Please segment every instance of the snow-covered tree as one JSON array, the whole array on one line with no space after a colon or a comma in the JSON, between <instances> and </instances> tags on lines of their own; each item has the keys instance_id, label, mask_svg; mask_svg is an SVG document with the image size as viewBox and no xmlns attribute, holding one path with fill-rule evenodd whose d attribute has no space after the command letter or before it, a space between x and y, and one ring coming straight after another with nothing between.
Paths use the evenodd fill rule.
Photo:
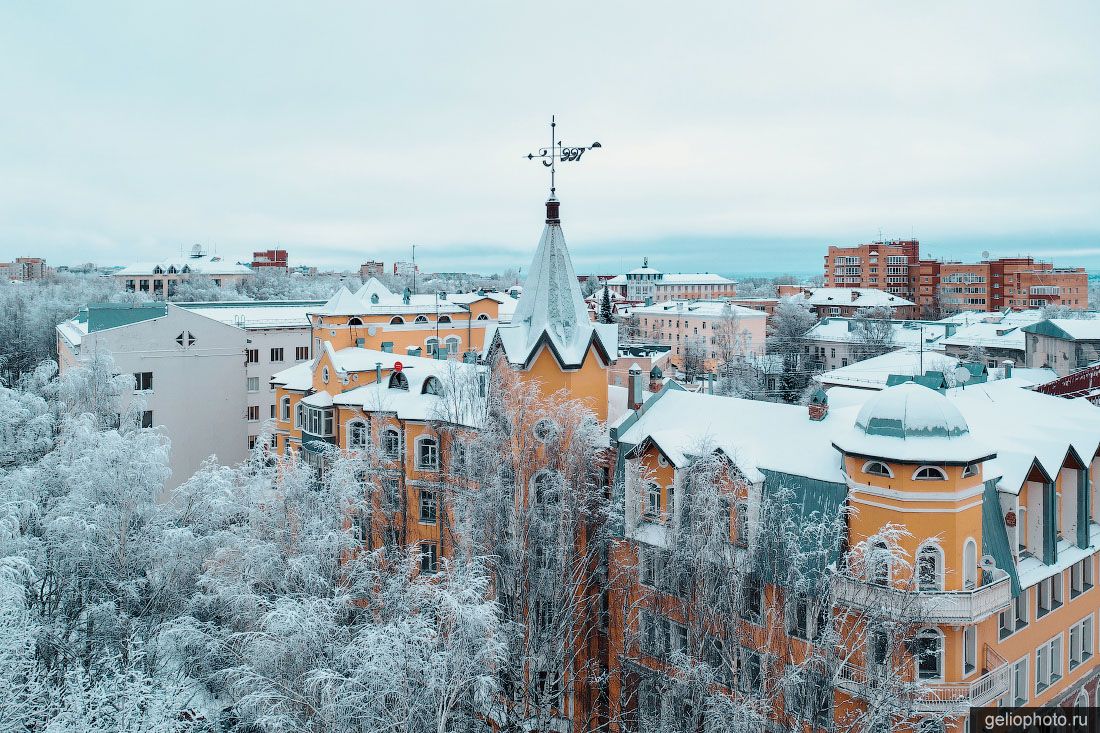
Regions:
<instances>
[{"instance_id":1,"label":"snow-covered tree","mask_svg":"<svg viewBox=\"0 0 1100 733\"><path fill-rule=\"evenodd\" d=\"M896 348L894 342L893 309L883 306L862 308L857 311L851 323L852 343L852 356L856 362L880 356Z\"/></svg>"},{"instance_id":2,"label":"snow-covered tree","mask_svg":"<svg viewBox=\"0 0 1100 733\"><path fill-rule=\"evenodd\" d=\"M817 323L817 318L804 299L796 297L780 299L773 314L768 319L767 353L782 361L782 374L780 378L779 393L780 398L790 403L798 400L811 382L812 376L805 350L805 334Z\"/></svg>"}]
</instances>

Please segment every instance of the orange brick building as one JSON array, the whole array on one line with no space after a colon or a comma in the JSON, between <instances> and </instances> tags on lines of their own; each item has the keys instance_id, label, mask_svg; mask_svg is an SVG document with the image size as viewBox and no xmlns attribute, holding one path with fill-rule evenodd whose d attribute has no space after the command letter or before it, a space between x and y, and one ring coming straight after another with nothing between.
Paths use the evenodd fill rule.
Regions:
<instances>
[{"instance_id":1,"label":"orange brick building","mask_svg":"<svg viewBox=\"0 0 1100 733\"><path fill-rule=\"evenodd\" d=\"M913 301L923 316L936 316L943 312L966 310L998 311L1007 308L1018 310L1048 306L1065 306L1079 311L1087 308L1087 273L1084 268L1055 267L1052 263L1038 261L1030 257L1001 258L973 263L949 262L920 258L919 241L906 240L866 244L850 247L829 246L825 261L824 276L826 286L879 288Z\"/></svg>"}]
</instances>

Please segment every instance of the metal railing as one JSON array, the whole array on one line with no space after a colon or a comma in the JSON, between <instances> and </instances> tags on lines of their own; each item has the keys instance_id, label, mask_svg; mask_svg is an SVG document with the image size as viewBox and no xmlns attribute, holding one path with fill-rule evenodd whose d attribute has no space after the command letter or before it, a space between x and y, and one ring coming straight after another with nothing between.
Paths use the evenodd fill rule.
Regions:
<instances>
[{"instance_id":1,"label":"metal railing","mask_svg":"<svg viewBox=\"0 0 1100 733\"><path fill-rule=\"evenodd\" d=\"M850 575L838 574L833 579L833 592L836 599L842 604L858 608L895 608L900 615L932 622L956 624L976 622L1008 606L1011 601L1011 584L1008 576L971 590L957 591L925 591L914 589L900 589L892 586L876 584Z\"/></svg>"},{"instance_id":2,"label":"metal railing","mask_svg":"<svg viewBox=\"0 0 1100 733\"><path fill-rule=\"evenodd\" d=\"M915 712L956 711L971 707L984 706L1009 691L1011 667L1002 659L1000 664L970 682L939 682L927 680L906 681L900 679L896 682L898 695L913 695L907 704L898 703L899 707L911 707ZM878 699L882 687L887 684L886 675L847 661L840 666L837 687L855 696L865 699ZM993 651L987 648L987 661Z\"/></svg>"}]
</instances>

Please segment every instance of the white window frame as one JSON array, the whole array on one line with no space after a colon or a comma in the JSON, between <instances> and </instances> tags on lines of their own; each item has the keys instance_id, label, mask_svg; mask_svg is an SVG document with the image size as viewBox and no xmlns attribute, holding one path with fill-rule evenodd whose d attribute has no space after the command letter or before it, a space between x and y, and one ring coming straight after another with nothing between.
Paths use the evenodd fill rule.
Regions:
<instances>
[{"instance_id":1,"label":"white window frame","mask_svg":"<svg viewBox=\"0 0 1100 733\"><path fill-rule=\"evenodd\" d=\"M944 590L945 564L945 557L942 549L938 544L930 542L925 542L918 550L916 560L917 582L918 590L923 591L940 591ZM934 581L931 587L926 587L921 581L921 559L924 554L929 551L935 556L935 576Z\"/></svg>"},{"instance_id":2,"label":"white window frame","mask_svg":"<svg viewBox=\"0 0 1100 733\"><path fill-rule=\"evenodd\" d=\"M948 480L946 472L940 467L932 465L924 465L917 468L912 475L912 480L917 481L944 481ZM923 472L934 473L936 477L919 476Z\"/></svg>"},{"instance_id":3,"label":"white window frame","mask_svg":"<svg viewBox=\"0 0 1100 733\"><path fill-rule=\"evenodd\" d=\"M862 467L861 471L865 474L882 477L890 478L894 478L894 474L887 464L881 461L867 461ZM885 470L885 474L870 470L872 467L876 467L880 466Z\"/></svg>"},{"instance_id":4,"label":"white window frame","mask_svg":"<svg viewBox=\"0 0 1100 733\"><path fill-rule=\"evenodd\" d=\"M430 471L439 469L439 452L440 454L439 440L430 436L419 436L415 442L415 466L417 470L428 470ZM434 461L428 464L422 460L422 447L428 444L431 444L434 457Z\"/></svg>"},{"instance_id":5,"label":"white window frame","mask_svg":"<svg viewBox=\"0 0 1100 733\"><path fill-rule=\"evenodd\" d=\"M1036 670L1034 685L1034 694L1036 698L1048 690L1064 677L1064 634L1060 633L1042 644L1035 650ZM1058 673L1053 672L1056 666Z\"/></svg>"},{"instance_id":6,"label":"white window frame","mask_svg":"<svg viewBox=\"0 0 1100 733\"><path fill-rule=\"evenodd\" d=\"M1067 632L1068 638L1068 669L1072 671L1089 661L1095 653L1095 619L1092 613L1070 626ZM1077 639L1074 641L1074 632L1077 632ZM1074 656L1078 656L1075 663Z\"/></svg>"},{"instance_id":7,"label":"white window frame","mask_svg":"<svg viewBox=\"0 0 1100 733\"><path fill-rule=\"evenodd\" d=\"M946 657L945 640L945 635L938 627L924 627L916 634L915 638L930 638L934 635L938 641L938 660L937 664L938 672L937 676L921 676L920 667L920 659L914 658L914 669L917 680L932 681L942 681L944 678Z\"/></svg>"},{"instance_id":8,"label":"white window frame","mask_svg":"<svg viewBox=\"0 0 1100 733\"><path fill-rule=\"evenodd\" d=\"M1010 706L1025 706L1030 698L1031 686L1029 672L1030 658L1030 654L1017 660L1011 665L1009 694L1011 698L1009 701ZM1021 681L1018 672L1022 666L1022 687L1018 687L1017 683Z\"/></svg>"},{"instance_id":9,"label":"white window frame","mask_svg":"<svg viewBox=\"0 0 1100 733\"><path fill-rule=\"evenodd\" d=\"M259 392L259 377L246 377L246 388L247 392L252 393Z\"/></svg>"},{"instance_id":10,"label":"white window frame","mask_svg":"<svg viewBox=\"0 0 1100 733\"><path fill-rule=\"evenodd\" d=\"M380 437L380 449L384 458L392 460L400 459L402 443L401 432L396 428L392 426L386 426L382 431ZM386 442L389 435L395 436L394 451L387 450Z\"/></svg>"},{"instance_id":11,"label":"white window frame","mask_svg":"<svg viewBox=\"0 0 1100 733\"><path fill-rule=\"evenodd\" d=\"M347 423L347 428L348 436L347 440L349 449L354 449L361 450L367 448L370 439L368 423L364 420L359 418L355 418ZM358 441L353 440L358 429L362 429L362 439Z\"/></svg>"}]
</instances>

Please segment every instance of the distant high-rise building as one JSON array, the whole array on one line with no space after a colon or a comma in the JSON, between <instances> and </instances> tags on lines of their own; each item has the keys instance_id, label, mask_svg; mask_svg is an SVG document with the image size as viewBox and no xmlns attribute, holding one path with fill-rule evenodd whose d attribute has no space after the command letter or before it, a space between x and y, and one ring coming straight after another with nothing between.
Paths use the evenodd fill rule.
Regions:
<instances>
[{"instance_id":1,"label":"distant high-rise building","mask_svg":"<svg viewBox=\"0 0 1100 733\"><path fill-rule=\"evenodd\" d=\"M824 282L827 287L856 287L881 289L915 302L923 316L933 316L943 312L967 310L997 311L1007 308L1018 310L1048 306L1063 306L1080 310L1087 308L1087 272L1082 268L1055 267L1051 262L1036 261L1033 257L986 259L975 264L920 258L918 240L876 242L849 247L829 246L825 259Z\"/></svg>"},{"instance_id":2,"label":"distant high-rise building","mask_svg":"<svg viewBox=\"0 0 1100 733\"><path fill-rule=\"evenodd\" d=\"M371 260L361 265L359 269L359 273L362 280L365 281L372 277L381 277L384 273L384 263L381 261L377 261Z\"/></svg>"},{"instance_id":3,"label":"distant high-rise building","mask_svg":"<svg viewBox=\"0 0 1100 733\"><path fill-rule=\"evenodd\" d=\"M395 261L393 264L393 274L399 276L408 277L419 271L417 266L413 262L405 261Z\"/></svg>"},{"instance_id":4,"label":"distant high-rise building","mask_svg":"<svg viewBox=\"0 0 1100 733\"><path fill-rule=\"evenodd\" d=\"M18 257L12 262L0 263L0 278L11 280L26 281L43 279L50 274L51 268L47 267L44 259L36 257Z\"/></svg>"},{"instance_id":5,"label":"distant high-rise building","mask_svg":"<svg viewBox=\"0 0 1100 733\"><path fill-rule=\"evenodd\" d=\"M288 268L288 254L287 250L281 249L270 249L263 251L257 251L253 253L253 258L251 263L252 269L271 268L276 268L285 272Z\"/></svg>"}]
</instances>

